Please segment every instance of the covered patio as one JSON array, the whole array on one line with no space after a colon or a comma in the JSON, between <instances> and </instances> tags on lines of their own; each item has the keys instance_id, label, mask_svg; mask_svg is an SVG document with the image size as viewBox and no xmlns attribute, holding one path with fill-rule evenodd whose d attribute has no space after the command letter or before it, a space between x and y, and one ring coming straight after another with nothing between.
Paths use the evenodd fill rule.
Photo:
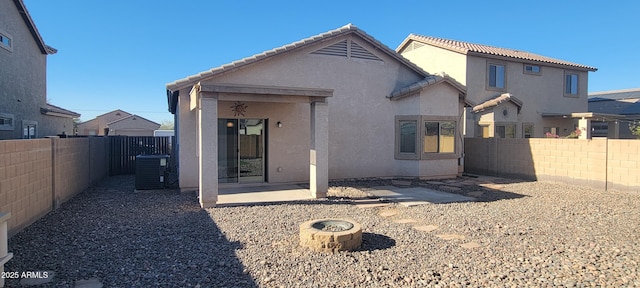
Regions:
<instances>
[{"instance_id":1,"label":"covered patio","mask_svg":"<svg viewBox=\"0 0 640 288\"><path fill-rule=\"evenodd\" d=\"M309 171L310 197L319 198L325 197L328 187L328 113L327 98L333 96L333 90L291 87L226 84L213 84L199 83L194 85L190 93L190 110L196 112L198 171L199 186L198 191L200 205L204 208L215 207L218 200L219 184L218 177L211 177L211 175L218 175L219 163L219 148L217 144L219 135L218 126L209 123L217 123L222 116L220 112L224 107L219 107L220 102L253 103L308 103L310 124L309 128L310 140L308 144L309 154ZM234 117L244 117L243 111L234 111Z\"/></svg>"}]
</instances>

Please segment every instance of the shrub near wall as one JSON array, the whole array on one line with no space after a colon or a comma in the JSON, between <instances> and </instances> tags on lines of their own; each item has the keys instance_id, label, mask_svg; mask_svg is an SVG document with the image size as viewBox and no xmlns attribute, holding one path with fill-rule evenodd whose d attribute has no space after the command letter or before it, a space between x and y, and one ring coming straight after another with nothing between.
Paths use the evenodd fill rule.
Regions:
<instances>
[{"instance_id":1,"label":"shrub near wall","mask_svg":"<svg viewBox=\"0 0 640 288\"><path fill-rule=\"evenodd\" d=\"M585 140L573 139L547 139L543 138L529 139L501 139L491 138L487 139L469 138L465 140L465 172L479 174L536 180L551 181L587 186L599 189L610 189L636 191L640 193L640 180L638 176L640 172L640 155L640 141L632 140L618 140L596 139Z\"/></svg>"},{"instance_id":2,"label":"shrub near wall","mask_svg":"<svg viewBox=\"0 0 640 288\"><path fill-rule=\"evenodd\" d=\"M8 222L9 236L13 235L29 225L59 205L90 186L106 177L108 172L107 137L92 137L88 138L60 138L25 140L0 140L0 212L11 212L11 217Z\"/></svg>"}]
</instances>

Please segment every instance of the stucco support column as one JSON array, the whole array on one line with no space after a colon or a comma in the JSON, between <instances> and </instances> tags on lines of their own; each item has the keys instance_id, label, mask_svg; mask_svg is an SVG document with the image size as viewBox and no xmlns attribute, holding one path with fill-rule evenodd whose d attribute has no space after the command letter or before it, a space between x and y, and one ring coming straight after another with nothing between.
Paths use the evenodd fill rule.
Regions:
<instances>
[{"instance_id":1,"label":"stucco support column","mask_svg":"<svg viewBox=\"0 0 640 288\"><path fill-rule=\"evenodd\" d=\"M581 139L591 139L591 120L586 118L580 118L578 122L578 128L580 129L581 133L578 138Z\"/></svg>"},{"instance_id":2,"label":"stucco support column","mask_svg":"<svg viewBox=\"0 0 640 288\"><path fill-rule=\"evenodd\" d=\"M215 207L218 196L218 149L217 144L218 130L217 132L218 105L217 98L211 97L204 97L200 95L197 120L199 124L198 127L199 131L198 135L199 163L199 201L202 208L208 208Z\"/></svg>"},{"instance_id":3,"label":"stucco support column","mask_svg":"<svg viewBox=\"0 0 640 288\"><path fill-rule=\"evenodd\" d=\"M310 186L311 196L317 198L322 198L326 197L328 189L328 104L325 102L311 102L311 115L310 119L311 127L310 160Z\"/></svg>"}]
</instances>

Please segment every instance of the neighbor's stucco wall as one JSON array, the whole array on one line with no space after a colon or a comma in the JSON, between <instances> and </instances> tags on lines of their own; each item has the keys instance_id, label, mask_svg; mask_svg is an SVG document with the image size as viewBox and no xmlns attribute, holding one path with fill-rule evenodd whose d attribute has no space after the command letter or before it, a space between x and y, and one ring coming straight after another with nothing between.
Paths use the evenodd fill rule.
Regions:
<instances>
[{"instance_id":1,"label":"neighbor's stucco wall","mask_svg":"<svg viewBox=\"0 0 640 288\"><path fill-rule=\"evenodd\" d=\"M503 93L510 93L524 103L517 118L516 133L517 137L522 138L522 123L534 123L534 137L543 137L543 128L553 124L563 128L571 126L572 120L542 118L542 113L558 113L587 112L587 90L588 72L541 65L541 75L524 74L524 64L520 62L488 59L474 56L468 56L467 98L472 102L478 104L498 96ZM504 64L506 71L506 87L503 91L487 90L487 68L488 62ZM579 92L578 97L570 97L564 96L565 71L579 74ZM502 113L502 107L499 107L498 114ZM569 129L568 134L573 129Z\"/></svg>"},{"instance_id":2,"label":"neighbor's stucco wall","mask_svg":"<svg viewBox=\"0 0 640 288\"><path fill-rule=\"evenodd\" d=\"M424 70L432 74L437 74L444 72L459 82L464 84L467 78L466 61L466 55L438 48L428 45L423 46L409 51L402 52L402 56L408 59L412 62L416 64Z\"/></svg>"},{"instance_id":3,"label":"neighbor's stucco wall","mask_svg":"<svg viewBox=\"0 0 640 288\"><path fill-rule=\"evenodd\" d=\"M153 136L154 131L160 128L160 124L158 124L134 115L134 116L116 122L112 122L107 126L110 130L109 135L115 135L138 136Z\"/></svg>"},{"instance_id":4,"label":"neighbor's stucco wall","mask_svg":"<svg viewBox=\"0 0 640 288\"><path fill-rule=\"evenodd\" d=\"M42 136L40 132L41 119L40 108L46 104L46 55L41 52L37 44L17 10L13 1L0 1L0 31L12 38L12 52L0 47L0 103L0 113L13 114L14 130L0 130L0 139L17 139L22 138L22 121L25 120L38 122L37 137Z\"/></svg>"}]
</instances>

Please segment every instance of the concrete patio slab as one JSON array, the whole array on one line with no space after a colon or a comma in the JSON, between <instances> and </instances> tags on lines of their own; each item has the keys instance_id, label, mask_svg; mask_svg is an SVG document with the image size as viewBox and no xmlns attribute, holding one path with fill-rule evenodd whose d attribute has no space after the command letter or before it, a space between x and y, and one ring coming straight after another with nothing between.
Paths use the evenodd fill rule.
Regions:
<instances>
[{"instance_id":1,"label":"concrete patio slab","mask_svg":"<svg viewBox=\"0 0 640 288\"><path fill-rule=\"evenodd\" d=\"M379 186L367 192L379 197L381 197L398 203L406 207L418 205L433 204L437 204L457 202L475 201L475 198L430 189L423 187L400 188L392 186Z\"/></svg>"},{"instance_id":2,"label":"concrete patio slab","mask_svg":"<svg viewBox=\"0 0 640 288\"><path fill-rule=\"evenodd\" d=\"M314 199L309 189L305 189L297 185L264 185L260 186L233 187L225 188L220 188L216 206L252 205L250 204L268 203L279 202L296 201Z\"/></svg>"}]
</instances>

